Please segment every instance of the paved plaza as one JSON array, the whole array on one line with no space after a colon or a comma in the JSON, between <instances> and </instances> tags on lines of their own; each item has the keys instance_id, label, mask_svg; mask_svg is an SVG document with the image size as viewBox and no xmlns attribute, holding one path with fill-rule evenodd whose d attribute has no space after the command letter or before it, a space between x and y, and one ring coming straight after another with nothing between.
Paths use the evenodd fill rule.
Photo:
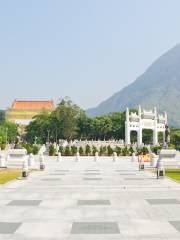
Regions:
<instances>
[{"instance_id":1,"label":"paved plaza","mask_svg":"<svg viewBox=\"0 0 180 240\"><path fill-rule=\"evenodd\" d=\"M71 157L64 157L61 162L57 162L55 157L46 157L46 170L42 172L38 171L31 174L28 180L17 180L0 187L0 239L7 240L26 240L30 239L37 240L113 240L121 239L126 240L137 240L180 239L180 185L177 183L168 179L157 180L155 175L149 172L138 172L138 163L132 163L128 157L121 157L114 163L111 157L101 157L98 162L94 162L94 157L83 157L79 162L75 162L75 158Z\"/></svg>"}]
</instances>

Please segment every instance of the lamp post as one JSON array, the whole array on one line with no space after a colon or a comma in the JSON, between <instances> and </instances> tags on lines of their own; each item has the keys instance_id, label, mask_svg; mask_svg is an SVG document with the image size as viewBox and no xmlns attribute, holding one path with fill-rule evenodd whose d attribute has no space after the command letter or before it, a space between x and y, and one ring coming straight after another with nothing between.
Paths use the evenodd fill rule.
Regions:
<instances>
[{"instance_id":1,"label":"lamp post","mask_svg":"<svg viewBox=\"0 0 180 240\"><path fill-rule=\"evenodd\" d=\"M56 145L57 143L57 127L56 129Z\"/></svg>"},{"instance_id":2,"label":"lamp post","mask_svg":"<svg viewBox=\"0 0 180 240\"><path fill-rule=\"evenodd\" d=\"M35 144L36 146L37 137L36 135L35 138Z\"/></svg>"},{"instance_id":3,"label":"lamp post","mask_svg":"<svg viewBox=\"0 0 180 240\"><path fill-rule=\"evenodd\" d=\"M50 130L47 130L48 134L48 138L47 141L48 139L48 143L49 145L49 140Z\"/></svg>"}]
</instances>

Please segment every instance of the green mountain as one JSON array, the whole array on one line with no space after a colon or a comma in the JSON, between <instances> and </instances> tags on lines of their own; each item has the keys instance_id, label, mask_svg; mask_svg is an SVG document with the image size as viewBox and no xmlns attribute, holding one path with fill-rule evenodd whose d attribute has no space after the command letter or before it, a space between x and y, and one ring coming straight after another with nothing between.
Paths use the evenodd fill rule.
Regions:
<instances>
[{"instance_id":1,"label":"green mountain","mask_svg":"<svg viewBox=\"0 0 180 240\"><path fill-rule=\"evenodd\" d=\"M89 116L95 116L104 114L109 112L122 111L127 107L137 107L139 104L147 109L153 108L155 105L159 111L167 111L169 121L169 125L174 126L180 127L180 43L163 55L158 59L139 77L131 84L115 94L105 101L99 104L96 108L88 109L86 114Z\"/></svg>"}]
</instances>

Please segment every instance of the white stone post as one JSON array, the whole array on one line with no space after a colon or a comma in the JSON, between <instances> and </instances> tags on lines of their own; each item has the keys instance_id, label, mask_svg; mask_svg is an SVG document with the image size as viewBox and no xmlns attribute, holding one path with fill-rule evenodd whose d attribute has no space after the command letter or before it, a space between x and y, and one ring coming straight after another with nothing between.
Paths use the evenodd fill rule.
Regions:
<instances>
[{"instance_id":1,"label":"white stone post","mask_svg":"<svg viewBox=\"0 0 180 240\"><path fill-rule=\"evenodd\" d=\"M35 163L34 156L32 153L29 155L28 161L28 165L31 167L34 167Z\"/></svg>"},{"instance_id":2,"label":"white stone post","mask_svg":"<svg viewBox=\"0 0 180 240\"><path fill-rule=\"evenodd\" d=\"M140 160L139 163L139 171L144 170L145 169L145 165L143 160Z\"/></svg>"},{"instance_id":3,"label":"white stone post","mask_svg":"<svg viewBox=\"0 0 180 240\"><path fill-rule=\"evenodd\" d=\"M117 153L115 151L113 154L113 162L116 162L117 160Z\"/></svg>"},{"instance_id":4,"label":"white stone post","mask_svg":"<svg viewBox=\"0 0 180 240\"><path fill-rule=\"evenodd\" d=\"M95 154L94 160L96 163L99 159L99 155L97 151Z\"/></svg>"},{"instance_id":5,"label":"white stone post","mask_svg":"<svg viewBox=\"0 0 180 240\"><path fill-rule=\"evenodd\" d=\"M7 166L6 162L6 158L3 153L2 155L1 153L0 158L0 168L6 168Z\"/></svg>"},{"instance_id":6,"label":"white stone post","mask_svg":"<svg viewBox=\"0 0 180 240\"><path fill-rule=\"evenodd\" d=\"M57 162L60 162L62 159L61 152L59 152L57 158Z\"/></svg>"},{"instance_id":7,"label":"white stone post","mask_svg":"<svg viewBox=\"0 0 180 240\"><path fill-rule=\"evenodd\" d=\"M28 166L28 162L27 159L23 161L22 166L22 178L27 178L28 176L29 170Z\"/></svg>"},{"instance_id":8,"label":"white stone post","mask_svg":"<svg viewBox=\"0 0 180 240\"><path fill-rule=\"evenodd\" d=\"M8 153L6 156L6 167L8 164L10 159L10 155Z\"/></svg>"},{"instance_id":9,"label":"white stone post","mask_svg":"<svg viewBox=\"0 0 180 240\"><path fill-rule=\"evenodd\" d=\"M151 153L151 159L150 157L151 161L150 159L150 165L151 167L155 167L157 164L157 157L155 153Z\"/></svg>"},{"instance_id":10,"label":"white stone post","mask_svg":"<svg viewBox=\"0 0 180 240\"><path fill-rule=\"evenodd\" d=\"M165 174L165 169L162 161L160 160L162 159L158 159L157 170L157 179L162 178L164 178Z\"/></svg>"},{"instance_id":11,"label":"white stone post","mask_svg":"<svg viewBox=\"0 0 180 240\"><path fill-rule=\"evenodd\" d=\"M78 151L76 154L75 162L76 161L77 163L80 159L80 155Z\"/></svg>"},{"instance_id":12,"label":"white stone post","mask_svg":"<svg viewBox=\"0 0 180 240\"><path fill-rule=\"evenodd\" d=\"M131 160L131 162L135 162L136 161L136 157L135 153L132 153Z\"/></svg>"},{"instance_id":13,"label":"white stone post","mask_svg":"<svg viewBox=\"0 0 180 240\"><path fill-rule=\"evenodd\" d=\"M39 157L40 166L40 170L44 170L45 169L45 165L44 158L43 154L40 154Z\"/></svg>"}]
</instances>

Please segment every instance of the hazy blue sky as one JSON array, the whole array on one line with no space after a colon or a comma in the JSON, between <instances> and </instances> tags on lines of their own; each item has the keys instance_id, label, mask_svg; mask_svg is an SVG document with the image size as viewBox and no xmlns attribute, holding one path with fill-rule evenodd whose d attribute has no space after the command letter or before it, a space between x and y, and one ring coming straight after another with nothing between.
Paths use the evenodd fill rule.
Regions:
<instances>
[{"instance_id":1,"label":"hazy blue sky","mask_svg":"<svg viewBox=\"0 0 180 240\"><path fill-rule=\"evenodd\" d=\"M12 102L14 98L21 99L53 99L56 101L63 96L68 96L79 105L85 108L92 107L119 90L123 87L136 79L136 77L143 73L146 69L156 58L175 45L180 42L180 0L56 0L0 0L0 108L5 108Z\"/></svg>"}]
</instances>

